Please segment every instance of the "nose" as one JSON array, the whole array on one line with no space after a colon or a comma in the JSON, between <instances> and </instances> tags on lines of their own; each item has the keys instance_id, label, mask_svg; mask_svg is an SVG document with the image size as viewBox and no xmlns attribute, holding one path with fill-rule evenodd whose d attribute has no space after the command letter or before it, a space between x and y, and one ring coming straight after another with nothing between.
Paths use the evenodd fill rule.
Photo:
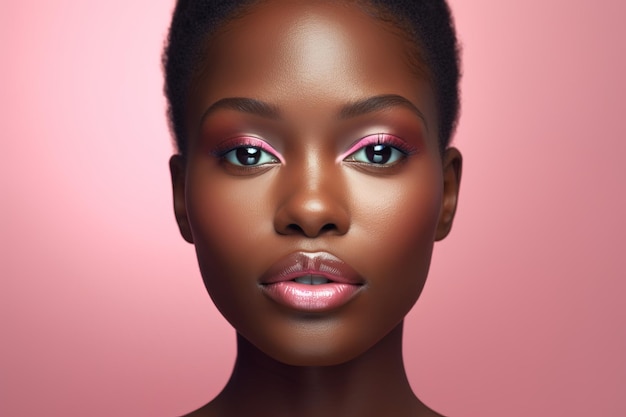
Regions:
<instances>
[{"instance_id":1,"label":"nose","mask_svg":"<svg viewBox=\"0 0 626 417\"><path fill-rule=\"evenodd\" d=\"M313 163L305 169L289 172L284 172L284 181L281 182L279 203L275 212L274 227L277 233L283 235L301 235L309 238L313 238L323 235L344 235L350 227L350 216L346 202L347 194L345 187L345 181L335 167L326 167Z\"/></svg>"}]
</instances>

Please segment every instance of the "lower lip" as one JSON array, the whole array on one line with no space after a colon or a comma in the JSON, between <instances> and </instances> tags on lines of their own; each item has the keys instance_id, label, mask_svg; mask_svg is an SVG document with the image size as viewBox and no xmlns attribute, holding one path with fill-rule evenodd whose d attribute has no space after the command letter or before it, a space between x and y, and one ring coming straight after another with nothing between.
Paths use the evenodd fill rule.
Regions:
<instances>
[{"instance_id":1,"label":"lower lip","mask_svg":"<svg viewBox=\"0 0 626 417\"><path fill-rule=\"evenodd\" d=\"M331 283L316 285L311 285L303 284L292 281L284 281L275 283L263 285L265 293L273 300L280 304L293 309L306 312L326 312L340 307L347 303L359 290L362 286L342 283Z\"/></svg>"}]
</instances>

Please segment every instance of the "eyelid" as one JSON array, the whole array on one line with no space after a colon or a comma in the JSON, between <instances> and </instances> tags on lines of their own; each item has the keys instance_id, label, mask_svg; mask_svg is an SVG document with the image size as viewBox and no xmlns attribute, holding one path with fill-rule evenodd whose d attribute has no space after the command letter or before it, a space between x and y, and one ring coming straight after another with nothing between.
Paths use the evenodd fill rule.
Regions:
<instances>
[{"instance_id":1,"label":"eyelid","mask_svg":"<svg viewBox=\"0 0 626 417\"><path fill-rule=\"evenodd\" d=\"M245 147L251 147L258 148L276 157L281 163L285 163L283 156L275 149L265 141L259 138L252 136L238 136L226 140L222 142L213 150L212 154L218 157L222 157L235 149Z\"/></svg>"},{"instance_id":2,"label":"eyelid","mask_svg":"<svg viewBox=\"0 0 626 417\"><path fill-rule=\"evenodd\" d=\"M367 146L381 144L391 146L398 149L398 150L407 155L417 152L417 148L409 144L405 141L397 136L385 133L374 134L368 135L359 139L351 145L347 151L343 153L338 157L336 162L340 162L357 151Z\"/></svg>"}]
</instances>

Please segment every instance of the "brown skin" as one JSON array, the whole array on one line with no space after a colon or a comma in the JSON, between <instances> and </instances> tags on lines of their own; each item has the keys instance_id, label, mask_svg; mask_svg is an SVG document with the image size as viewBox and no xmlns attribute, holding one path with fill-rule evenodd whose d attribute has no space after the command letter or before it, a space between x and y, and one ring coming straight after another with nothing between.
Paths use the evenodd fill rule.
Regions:
<instances>
[{"instance_id":1,"label":"brown skin","mask_svg":"<svg viewBox=\"0 0 626 417\"><path fill-rule=\"evenodd\" d=\"M301 2L274 0L260 3L213 38L207 48L212 64L194 82L188 108L188 157L173 156L170 162L173 183L175 213L183 238L195 245L202 275L211 298L238 333L237 361L230 380L220 396L189 416L438 416L418 400L407 382L402 359L402 321L418 298L427 276L434 242L444 238L450 230L456 208L461 170L461 156L455 148L448 148L443 156L438 150L435 96L428 80L409 63L410 45L396 31L361 11L356 5L340 5L330 2ZM364 290L340 308L325 313L307 314L281 306L261 292L258 278L275 262L293 251L328 251L356 269L365 284ZM400 138L414 151L385 166L342 157L359 138L380 132ZM282 156L284 163L268 156L271 163L241 168L215 153L229 138L251 135L267 143ZM268 103L278 114L261 114L214 104L223 99L244 97ZM354 102L382 95L403 96L410 104L388 101L361 114L340 112Z\"/></svg>"}]
</instances>

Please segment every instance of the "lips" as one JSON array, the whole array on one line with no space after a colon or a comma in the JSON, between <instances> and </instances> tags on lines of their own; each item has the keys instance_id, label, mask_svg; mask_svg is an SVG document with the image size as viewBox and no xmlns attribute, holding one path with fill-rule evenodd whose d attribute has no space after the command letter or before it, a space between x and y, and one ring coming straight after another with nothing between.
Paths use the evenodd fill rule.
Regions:
<instances>
[{"instance_id":1,"label":"lips","mask_svg":"<svg viewBox=\"0 0 626 417\"><path fill-rule=\"evenodd\" d=\"M326 252L295 252L279 260L264 273L260 280L261 287L265 295L279 304L298 311L307 312L324 312L334 310L348 303L363 287L364 282L357 272L340 259Z\"/></svg>"}]
</instances>

